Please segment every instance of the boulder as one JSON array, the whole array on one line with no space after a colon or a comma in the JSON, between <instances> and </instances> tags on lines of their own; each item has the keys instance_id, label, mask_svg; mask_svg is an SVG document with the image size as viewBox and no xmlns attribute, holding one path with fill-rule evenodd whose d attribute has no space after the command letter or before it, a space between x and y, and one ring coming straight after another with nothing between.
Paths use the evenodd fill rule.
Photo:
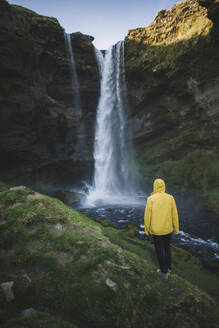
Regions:
<instances>
[{"instance_id":1,"label":"boulder","mask_svg":"<svg viewBox=\"0 0 219 328\"><path fill-rule=\"evenodd\" d=\"M14 291L16 296L24 293L24 291L28 288L32 281L32 280L25 271L21 271L17 276L14 282Z\"/></svg>"},{"instance_id":2,"label":"boulder","mask_svg":"<svg viewBox=\"0 0 219 328\"><path fill-rule=\"evenodd\" d=\"M109 278L107 278L106 281L106 285L109 287L115 292L118 290L118 285L113 281Z\"/></svg>"},{"instance_id":3,"label":"boulder","mask_svg":"<svg viewBox=\"0 0 219 328\"><path fill-rule=\"evenodd\" d=\"M74 207L79 205L85 201L86 199L86 195L79 192L71 191L61 190L57 190L54 195L55 197L59 199L64 203L67 205Z\"/></svg>"},{"instance_id":4,"label":"boulder","mask_svg":"<svg viewBox=\"0 0 219 328\"><path fill-rule=\"evenodd\" d=\"M12 281L8 282L5 282L0 285L4 295L7 302L10 302L14 300L15 298L13 288L14 282Z\"/></svg>"},{"instance_id":5,"label":"boulder","mask_svg":"<svg viewBox=\"0 0 219 328\"><path fill-rule=\"evenodd\" d=\"M29 309L25 309L25 310L21 312L21 316L24 317L29 317L36 314L38 312L32 308L27 308Z\"/></svg>"}]
</instances>

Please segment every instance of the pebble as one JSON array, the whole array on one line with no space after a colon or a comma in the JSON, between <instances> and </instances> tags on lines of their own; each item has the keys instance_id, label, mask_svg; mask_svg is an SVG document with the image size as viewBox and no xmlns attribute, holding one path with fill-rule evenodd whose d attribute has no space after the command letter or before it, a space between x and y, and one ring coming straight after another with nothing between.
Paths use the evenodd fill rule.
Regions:
<instances>
[{"instance_id":1,"label":"pebble","mask_svg":"<svg viewBox=\"0 0 219 328\"><path fill-rule=\"evenodd\" d=\"M170 292L171 290L171 294L172 293L175 295L179 294L180 292L181 294L181 290L178 288L171 288Z\"/></svg>"},{"instance_id":2,"label":"pebble","mask_svg":"<svg viewBox=\"0 0 219 328\"><path fill-rule=\"evenodd\" d=\"M83 255L81 256L80 257L81 262L82 261L86 261L87 260L87 256Z\"/></svg>"},{"instance_id":3,"label":"pebble","mask_svg":"<svg viewBox=\"0 0 219 328\"><path fill-rule=\"evenodd\" d=\"M25 317L29 317L37 313L37 311L32 308L27 308L29 309L25 309L22 313L21 311L21 316Z\"/></svg>"},{"instance_id":4,"label":"pebble","mask_svg":"<svg viewBox=\"0 0 219 328\"><path fill-rule=\"evenodd\" d=\"M32 282L31 278L25 273L23 275L24 280L25 278L30 284Z\"/></svg>"},{"instance_id":5,"label":"pebble","mask_svg":"<svg viewBox=\"0 0 219 328\"><path fill-rule=\"evenodd\" d=\"M63 229L63 226L62 225L58 223L58 224L55 225L56 229L60 231L64 230Z\"/></svg>"},{"instance_id":6,"label":"pebble","mask_svg":"<svg viewBox=\"0 0 219 328\"><path fill-rule=\"evenodd\" d=\"M21 291L22 291L28 288L32 281L30 277L24 272L20 272L17 276L14 283L14 289L15 295Z\"/></svg>"},{"instance_id":7,"label":"pebble","mask_svg":"<svg viewBox=\"0 0 219 328\"><path fill-rule=\"evenodd\" d=\"M118 289L118 285L113 281L109 278L107 278L106 281L106 285L112 289L112 290L116 292Z\"/></svg>"},{"instance_id":8,"label":"pebble","mask_svg":"<svg viewBox=\"0 0 219 328\"><path fill-rule=\"evenodd\" d=\"M86 243L83 241L79 241L75 243L78 245L82 245Z\"/></svg>"}]
</instances>

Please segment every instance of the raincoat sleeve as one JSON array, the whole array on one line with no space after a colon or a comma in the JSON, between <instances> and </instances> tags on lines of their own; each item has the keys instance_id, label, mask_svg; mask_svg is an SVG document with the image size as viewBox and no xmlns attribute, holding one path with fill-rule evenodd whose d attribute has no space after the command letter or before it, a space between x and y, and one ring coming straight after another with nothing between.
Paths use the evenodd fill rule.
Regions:
<instances>
[{"instance_id":1,"label":"raincoat sleeve","mask_svg":"<svg viewBox=\"0 0 219 328\"><path fill-rule=\"evenodd\" d=\"M152 209L150 196L147 200L145 211L144 218L145 232L148 236L150 232L150 228L152 216Z\"/></svg>"},{"instance_id":2,"label":"raincoat sleeve","mask_svg":"<svg viewBox=\"0 0 219 328\"><path fill-rule=\"evenodd\" d=\"M179 224L178 213L176 205L174 198L172 198L172 219L174 231L178 233L179 231Z\"/></svg>"}]
</instances>

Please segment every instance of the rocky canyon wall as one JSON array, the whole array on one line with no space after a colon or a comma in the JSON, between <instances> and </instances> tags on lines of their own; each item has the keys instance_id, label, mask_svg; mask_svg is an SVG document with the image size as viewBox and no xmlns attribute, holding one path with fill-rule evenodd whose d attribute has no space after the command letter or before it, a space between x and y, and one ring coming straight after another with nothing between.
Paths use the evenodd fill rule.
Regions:
<instances>
[{"instance_id":1,"label":"rocky canyon wall","mask_svg":"<svg viewBox=\"0 0 219 328\"><path fill-rule=\"evenodd\" d=\"M219 173L219 64L218 1L205 1L187 0L176 4L169 10L160 11L152 24L146 27L130 30L126 38L126 72L130 109L129 116L134 128L134 139L137 152L137 161L143 183L143 185L151 187L152 180L157 177L163 177L169 185L175 186L174 188L199 191L208 194L211 208L216 208ZM204 4L209 3L208 9L200 4Z\"/></svg>"},{"instance_id":2,"label":"rocky canyon wall","mask_svg":"<svg viewBox=\"0 0 219 328\"><path fill-rule=\"evenodd\" d=\"M0 7L0 112L0 178L6 181L17 180L39 179L41 176L44 181L50 176L52 181L67 183L75 183L92 174L93 169L93 144L94 124L99 91L99 81L98 70L92 42L93 38L79 33L71 34L72 45L74 53L79 80L81 101L81 116L80 123L83 127L82 131L87 147L86 161L81 159L76 147L77 130L76 110L73 106L73 94L69 64L64 35L64 30L56 19L39 15L32 11L19 6L10 5L4 0L0 0Z\"/></svg>"}]
</instances>

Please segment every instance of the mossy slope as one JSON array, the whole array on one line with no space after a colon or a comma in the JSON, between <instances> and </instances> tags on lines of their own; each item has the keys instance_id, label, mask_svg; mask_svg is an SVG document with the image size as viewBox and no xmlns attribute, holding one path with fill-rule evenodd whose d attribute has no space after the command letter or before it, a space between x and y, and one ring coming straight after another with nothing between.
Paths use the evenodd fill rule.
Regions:
<instances>
[{"instance_id":1,"label":"mossy slope","mask_svg":"<svg viewBox=\"0 0 219 328\"><path fill-rule=\"evenodd\" d=\"M46 312L60 317L75 324L79 327L167 327L210 327L214 325L211 313L214 308L214 301L204 292L188 281L176 274L172 274L171 279L164 281L155 275L155 266L151 258L151 245L142 250L143 244L138 244L120 232L111 227L103 226L68 207L58 200L34 192L26 188L13 188L0 192L0 237L1 251L0 255L2 266L0 277L2 282L12 280L16 277L17 273L23 270L31 277L32 281L27 288L15 288L15 304L20 311L32 307L38 311ZM8 305L4 305L2 315L5 319L9 319ZM19 321L12 327L21 327ZM189 261L186 255L183 261ZM11 327L9 322L5 327ZM179 294L173 291L180 290Z\"/></svg>"}]
</instances>

